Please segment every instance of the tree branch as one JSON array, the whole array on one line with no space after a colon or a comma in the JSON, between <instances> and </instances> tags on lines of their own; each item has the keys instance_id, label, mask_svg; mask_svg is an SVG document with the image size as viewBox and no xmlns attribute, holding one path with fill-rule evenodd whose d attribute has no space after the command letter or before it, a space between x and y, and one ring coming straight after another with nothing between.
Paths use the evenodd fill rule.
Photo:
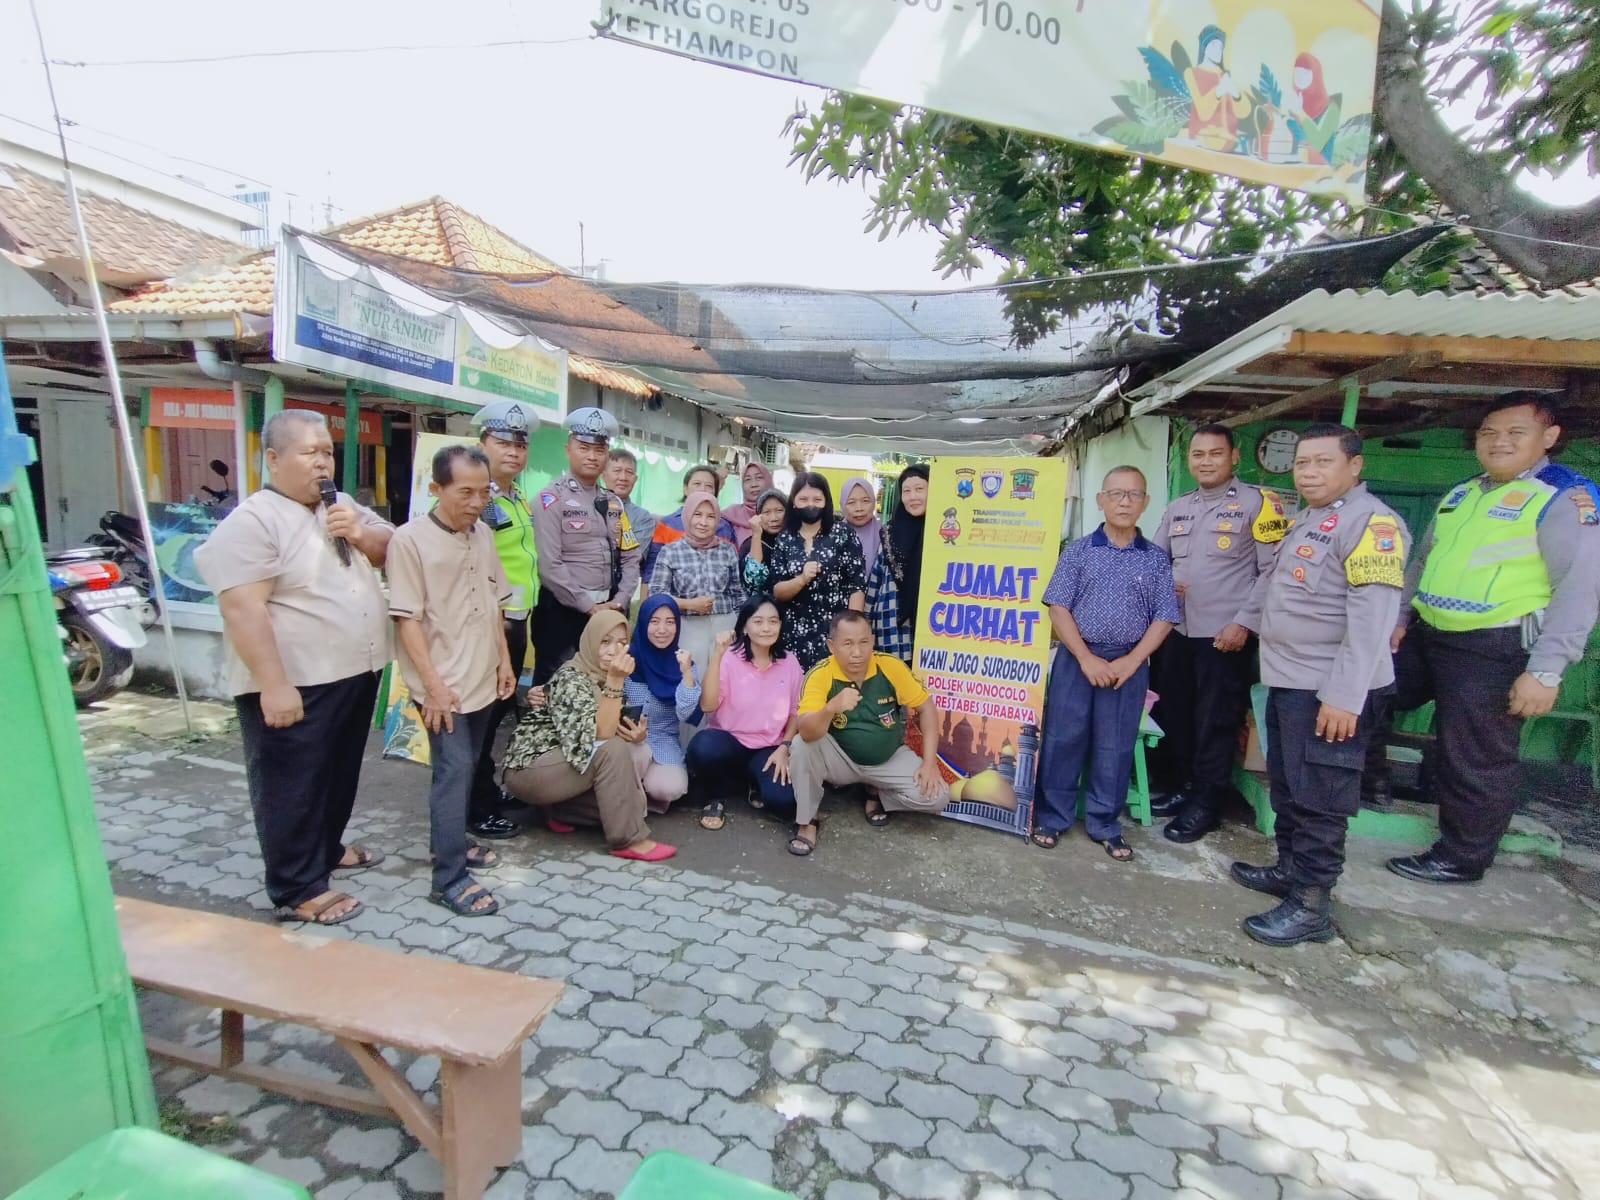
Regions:
<instances>
[{"instance_id":1,"label":"tree branch","mask_svg":"<svg viewBox=\"0 0 1600 1200\"><path fill-rule=\"evenodd\" d=\"M1503 170L1464 143L1446 124L1427 92L1407 31L1407 19L1394 0L1385 0L1379 45L1375 105L1376 114L1405 159L1457 216L1471 221L1475 234L1510 266L1546 286L1556 287L1600 276L1600 199L1572 209L1550 205L1522 191Z\"/></svg>"}]
</instances>

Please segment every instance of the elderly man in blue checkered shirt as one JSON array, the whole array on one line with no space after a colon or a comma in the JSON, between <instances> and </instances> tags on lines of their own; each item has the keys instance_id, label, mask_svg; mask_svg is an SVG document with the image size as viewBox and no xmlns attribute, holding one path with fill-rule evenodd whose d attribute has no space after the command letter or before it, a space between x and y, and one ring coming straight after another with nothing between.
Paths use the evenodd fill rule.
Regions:
<instances>
[{"instance_id":1,"label":"elderly man in blue checkered shirt","mask_svg":"<svg viewBox=\"0 0 1600 1200\"><path fill-rule=\"evenodd\" d=\"M1145 477L1136 467L1122 466L1109 471L1095 500L1105 518L1100 528L1064 548L1043 597L1060 644L1049 677L1032 839L1040 847L1053 848L1075 820L1079 779L1087 762L1086 832L1117 862L1132 858L1132 851L1122 837L1119 817L1126 797L1147 688L1149 657L1181 619L1169 557L1140 534L1137 523L1150 502Z\"/></svg>"}]
</instances>

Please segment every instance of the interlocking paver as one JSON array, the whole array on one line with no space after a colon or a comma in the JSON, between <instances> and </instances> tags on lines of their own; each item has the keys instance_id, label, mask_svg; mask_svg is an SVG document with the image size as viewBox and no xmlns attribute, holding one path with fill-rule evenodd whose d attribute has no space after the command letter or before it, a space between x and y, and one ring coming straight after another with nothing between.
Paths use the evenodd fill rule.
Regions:
<instances>
[{"instance_id":1,"label":"interlocking paver","mask_svg":"<svg viewBox=\"0 0 1600 1200\"><path fill-rule=\"evenodd\" d=\"M350 879L366 910L331 936L566 979L569 991L524 1052L522 1158L489 1184L489 1200L587 1200L617 1192L645 1153L670 1147L813 1200L935 1196L939 1200L1350 1200L1576 1199L1575 1181L1552 1174L1483 1102L1499 1063L1432 1042L1441 1025L1412 1026L1383 1008L1280 987L1267 976L1120 951L1102 956L1078 935L979 916L948 914L857 892L841 903L770 885L660 867L619 866L588 842L529 837L505 845L503 866L488 879L504 905L499 915L467 926L426 900L425 772L412 772L404 803L362 799L351 835L390 851L385 868ZM116 877L239 913L263 904L242 776L224 755L199 754L184 765L185 787L153 801L166 758L156 755L102 783L96 803ZM196 1111L238 1118L227 1152L308 1180L321 1200L398 1200L438 1193L438 1165L395 1126L295 1104L246 1086L161 1067L156 1086ZM253 1057L354 1083L352 1068L319 1034L251 1024ZM147 1028L214 1045L217 1020L145 1000ZM436 1060L399 1056L395 1063L415 1087L437 1088Z\"/></svg>"}]
</instances>

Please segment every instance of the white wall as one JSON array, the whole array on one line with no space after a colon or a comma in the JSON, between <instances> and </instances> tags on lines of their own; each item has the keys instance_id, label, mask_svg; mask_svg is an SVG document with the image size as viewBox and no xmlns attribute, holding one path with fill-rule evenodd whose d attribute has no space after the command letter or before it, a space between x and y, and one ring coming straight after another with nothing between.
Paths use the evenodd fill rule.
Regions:
<instances>
[{"instance_id":1,"label":"white wall","mask_svg":"<svg viewBox=\"0 0 1600 1200\"><path fill-rule=\"evenodd\" d=\"M0 258L0 315L17 316L49 315L69 311L52 294L26 271L7 260Z\"/></svg>"},{"instance_id":2,"label":"white wall","mask_svg":"<svg viewBox=\"0 0 1600 1200\"><path fill-rule=\"evenodd\" d=\"M1166 417L1148 416L1138 418L1092 440L1080 450L1069 488L1069 495L1078 499L1076 504L1069 503L1069 536L1076 537L1092 530L1100 523L1101 517L1094 500L1108 470L1128 464L1145 472L1150 501L1139 527L1146 534L1153 532L1168 502L1168 462L1170 422Z\"/></svg>"}]
</instances>

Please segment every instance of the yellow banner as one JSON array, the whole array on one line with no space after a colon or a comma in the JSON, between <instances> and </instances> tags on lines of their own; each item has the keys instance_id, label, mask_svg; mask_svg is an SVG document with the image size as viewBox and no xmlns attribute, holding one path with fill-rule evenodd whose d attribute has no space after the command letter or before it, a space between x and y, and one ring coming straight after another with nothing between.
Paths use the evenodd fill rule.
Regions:
<instances>
[{"instance_id":1,"label":"yellow banner","mask_svg":"<svg viewBox=\"0 0 1600 1200\"><path fill-rule=\"evenodd\" d=\"M610 37L722 65L941 111L1107 149L1362 203L1369 146L1381 0L662 0L601 0L602 29Z\"/></svg>"},{"instance_id":2,"label":"yellow banner","mask_svg":"<svg viewBox=\"0 0 1600 1200\"><path fill-rule=\"evenodd\" d=\"M940 761L956 800L946 814L961 820L1025 834L1030 822L1051 632L1041 597L1058 555L1068 479L1067 464L1058 458L938 458L932 459L923 567L913 666L940 709Z\"/></svg>"}]
</instances>

